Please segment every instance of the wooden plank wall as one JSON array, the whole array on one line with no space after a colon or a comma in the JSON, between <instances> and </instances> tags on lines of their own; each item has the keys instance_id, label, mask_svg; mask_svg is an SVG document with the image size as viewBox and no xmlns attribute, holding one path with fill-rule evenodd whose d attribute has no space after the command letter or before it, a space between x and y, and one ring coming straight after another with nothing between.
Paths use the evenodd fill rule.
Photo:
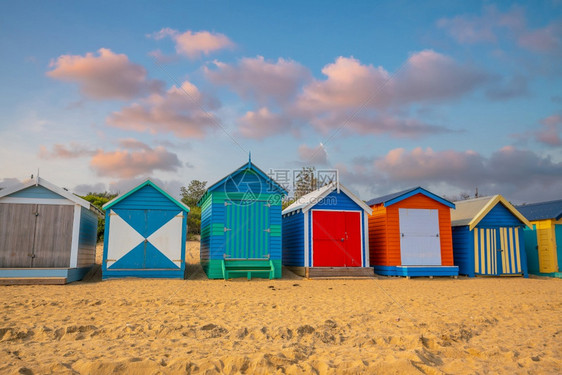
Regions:
<instances>
[{"instance_id":1,"label":"wooden plank wall","mask_svg":"<svg viewBox=\"0 0 562 375\"><path fill-rule=\"evenodd\" d=\"M34 229L36 218L34 214L36 207L34 204L5 204L0 204L0 268L12 268L31 267L31 254L33 250Z\"/></svg>"},{"instance_id":2,"label":"wooden plank wall","mask_svg":"<svg viewBox=\"0 0 562 375\"><path fill-rule=\"evenodd\" d=\"M372 265L392 265L388 263L387 242L387 227L386 208L381 204L372 207L373 211L369 218L369 241L370 263Z\"/></svg>"},{"instance_id":3,"label":"wooden plank wall","mask_svg":"<svg viewBox=\"0 0 562 375\"><path fill-rule=\"evenodd\" d=\"M74 206L66 205L38 205L38 213L35 234L34 254L36 255L31 265L35 268L66 267L70 267L70 258L74 210Z\"/></svg>"}]
</instances>

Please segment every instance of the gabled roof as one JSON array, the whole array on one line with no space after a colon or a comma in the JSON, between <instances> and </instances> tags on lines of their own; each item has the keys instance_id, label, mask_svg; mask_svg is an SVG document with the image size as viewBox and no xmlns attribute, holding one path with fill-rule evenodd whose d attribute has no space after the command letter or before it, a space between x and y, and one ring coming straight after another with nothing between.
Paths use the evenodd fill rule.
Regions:
<instances>
[{"instance_id":1,"label":"gabled roof","mask_svg":"<svg viewBox=\"0 0 562 375\"><path fill-rule=\"evenodd\" d=\"M234 171L215 183L209 187L203 195L198 202L198 205L207 197L209 193L215 190L228 180L228 178L246 170L250 170L254 172L271 184L277 190L279 194L286 195L288 191L280 185L273 179L264 172L254 164L250 160L249 161Z\"/></svg>"},{"instance_id":2,"label":"gabled roof","mask_svg":"<svg viewBox=\"0 0 562 375\"><path fill-rule=\"evenodd\" d=\"M5 197L17 192L33 186L41 186L85 208L94 211L97 215L103 216L101 212L93 205L89 202L70 192L62 188L55 185L41 177L36 177L27 180L23 182L0 190L0 198Z\"/></svg>"},{"instance_id":3,"label":"gabled roof","mask_svg":"<svg viewBox=\"0 0 562 375\"><path fill-rule=\"evenodd\" d=\"M106 210L133 194L142 188L146 186L151 186L175 204L181 209L189 213L190 208L181 202L172 197L172 196L150 180L151 179L147 179L147 180L130 190L126 193L118 196L103 205L103 209Z\"/></svg>"},{"instance_id":4,"label":"gabled roof","mask_svg":"<svg viewBox=\"0 0 562 375\"><path fill-rule=\"evenodd\" d=\"M517 210L523 214L529 221L545 220L549 219L560 220L562 217L562 200L557 200L553 201L541 202L516 206Z\"/></svg>"},{"instance_id":5,"label":"gabled roof","mask_svg":"<svg viewBox=\"0 0 562 375\"><path fill-rule=\"evenodd\" d=\"M510 203L501 195L493 195L495 196L484 197L455 202L456 209L451 211L452 226L464 226L468 225L471 231L498 203L503 204L511 213L527 226L530 226L529 221Z\"/></svg>"},{"instance_id":6,"label":"gabled roof","mask_svg":"<svg viewBox=\"0 0 562 375\"><path fill-rule=\"evenodd\" d=\"M309 210L332 192L338 189L338 183L333 182L314 191L303 196L282 211L283 216L284 215L300 209L304 212ZM339 183L339 189L369 214L372 214L372 209L350 191Z\"/></svg>"},{"instance_id":7,"label":"gabled roof","mask_svg":"<svg viewBox=\"0 0 562 375\"><path fill-rule=\"evenodd\" d=\"M451 208L455 208L455 204L441 197L436 195L421 187L416 187L376 198L372 199L366 203L370 206L383 203L385 207L386 207L420 193L445 205Z\"/></svg>"}]
</instances>

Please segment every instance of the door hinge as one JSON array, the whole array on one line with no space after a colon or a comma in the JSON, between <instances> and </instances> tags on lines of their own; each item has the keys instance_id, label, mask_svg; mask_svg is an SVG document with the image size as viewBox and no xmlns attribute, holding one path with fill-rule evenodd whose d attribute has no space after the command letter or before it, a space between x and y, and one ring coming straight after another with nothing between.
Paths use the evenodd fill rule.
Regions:
<instances>
[{"instance_id":1,"label":"door hinge","mask_svg":"<svg viewBox=\"0 0 562 375\"><path fill-rule=\"evenodd\" d=\"M271 229L269 228L262 230L269 233L271 233Z\"/></svg>"},{"instance_id":2,"label":"door hinge","mask_svg":"<svg viewBox=\"0 0 562 375\"><path fill-rule=\"evenodd\" d=\"M225 227L224 228L224 232L231 231L232 229Z\"/></svg>"},{"instance_id":3,"label":"door hinge","mask_svg":"<svg viewBox=\"0 0 562 375\"><path fill-rule=\"evenodd\" d=\"M271 205L268 201L268 203L264 204L264 206L269 207L271 207Z\"/></svg>"},{"instance_id":4,"label":"door hinge","mask_svg":"<svg viewBox=\"0 0 562 375\"><path fill-rule=\"evenodd\" d=\"M224 204L224 206L228 206L233 204L225 201Z\"/></svg>"}]
</instances>

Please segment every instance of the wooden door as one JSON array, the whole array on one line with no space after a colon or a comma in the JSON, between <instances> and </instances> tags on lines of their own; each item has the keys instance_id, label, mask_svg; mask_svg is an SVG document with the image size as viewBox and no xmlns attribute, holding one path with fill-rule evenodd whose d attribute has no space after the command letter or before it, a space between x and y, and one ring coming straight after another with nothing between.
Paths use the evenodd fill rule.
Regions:
<instances>
[{"instance_id":1,"label":"wooden door","mask_svg":"<svg viewBox=\"0 0 562 375\"><path fill-rule=\"evenodd\" d=\"M521 274L522 272L519 233L519 227L501 227L497 230L499 239L497 242L500 246L498 250L500 251L500 259L497 260L499 265L498 270L498 274Z\"/></svg>"},{"instance_id":2,"label":"wooden door","mask_svg":"<svg viewBox=\"0 0 562 375\"><path fill-rule=\"evenodd\" d=\"M74 210L74 206L70 205L37 205L37 217L35 229L35 237L33 254L32 267L37 268L65 267L66 268L70 266L70 256L72 239Z\"/></svg>"},{"instance_id":3,"label":"wooden door","mask_svg":"<svg viewBox=\"0 0 562 375\"><path fill-rule=\"evenodd\" d=\"M313 226L312 224L313 248L313 267L344 267L346 262L345 235L345 213L336 211L313 211L312 216Z\"/></svg>"},{"instance_id":4,"label":"wooden door","mask_svg":"<svg viewBox=\"0 0 562 375\"><path fill-rule=\"evenodd\" d=\"M411 209L399 208L399 215L400 241L401 265L427 266L432 265L441 265L441 253L439 233L438 209Z\"/></svg>"},{"instance_id":5,"label":"wooden door","mask_svg":"<svg viewBox=\"0 0 562 375\"><path fill-rule=\"evenodd\" d=\"M345 267L362 267L362 257L361 246L362 242L361 227L362 229L361 218L362 212L345 212L345 250L346 248L345 257Z\"/></svg>"},{"instance_id":6,"label":"wooden door","mask_svg":"<svg viewBox=\"0 0 562 375\"><path fill-rule=\"evenodd\" d=\"M31 267L32 263L33 246L36 216L35 217L36 205L32 204L0 204L0 268L26 268Z\"/></svg>"},{"instance_id":7,"label":"wooden door","mask_svg":"<svg viewBox=\"0 0 562 375\"><path fill-rule=\"evenodd\" d=\"M474 228L474 253L475 273L481 275L497 275L501 273L501 258L503 251L501 246L497 246L501 243L498 237L498 231L494 228Z\"/></svg>"},{"instance_id":8,"label":"wooden door","mask_svg":"<svg viewBox=\"0 0 562 375\"><path fill-rule=\"evenodd\" d=\"M225 256L232 259L263 259L268 257L269 253L270 229L270 203L263 201L248 202L246 201L229 201L225 208L226 214L226 218L224 230L225 236Z\"/></svg>"},{"instance_id":9,"label":"wooden door","mask_svg":"<svg viewBox=\"0 0 562 375\"><path fill-rule=\"evenodd\" d=\"M544 220L536 223L537 242L539 266L539 272L544 273L550 273L558 271L557 261L556 246L554 230L554 225L551 220Z\"/></svg>"}]
</instances>

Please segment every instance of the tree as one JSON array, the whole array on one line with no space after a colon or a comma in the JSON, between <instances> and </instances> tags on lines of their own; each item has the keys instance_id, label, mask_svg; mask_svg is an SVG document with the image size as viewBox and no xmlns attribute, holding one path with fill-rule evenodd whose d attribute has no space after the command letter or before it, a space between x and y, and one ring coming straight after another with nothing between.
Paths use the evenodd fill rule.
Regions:
<instances>
[{"instance_id":1,"label":"tree","mask_svg":"<svg viewBox=\"0 0 562 375\"><path fill-rule=\"evenodd\" d=\"M102 193L96 193L90 192L86 195L81 197L95 206L100 210L102 210L102 206L117 196L117 194L113 194L106 191ZM97 237L97 242L103 241L104 237L105 222L105 218L98 218Z\"/></svg>"},{"instance_id":2,"label":"tree","mask_svg":"<svg viewBox=\"0 0 562 375\"><path fill-rule=\"evenodd\" d=\"M206 187L207 181L192 180L189 184L187 188L182 186L180 190L182 196L181 201L189 207L190 211L187 219L188 229L188 235L200 235L201 223L201 208L196 205L206 191Z\"/></svg>"},{"instance_id":3,"label":"tree","mask_svg":"<svg viewBox=\"0 0 562 375\"><path fill-rule=\"evenodd\" d=\"M301 171L297 175L295 183L294 196L295 200L297 200L301 197L319 188L317 179L315 175L316 170L315 167L303 167Z\"/></svg>"}]
</instances>

